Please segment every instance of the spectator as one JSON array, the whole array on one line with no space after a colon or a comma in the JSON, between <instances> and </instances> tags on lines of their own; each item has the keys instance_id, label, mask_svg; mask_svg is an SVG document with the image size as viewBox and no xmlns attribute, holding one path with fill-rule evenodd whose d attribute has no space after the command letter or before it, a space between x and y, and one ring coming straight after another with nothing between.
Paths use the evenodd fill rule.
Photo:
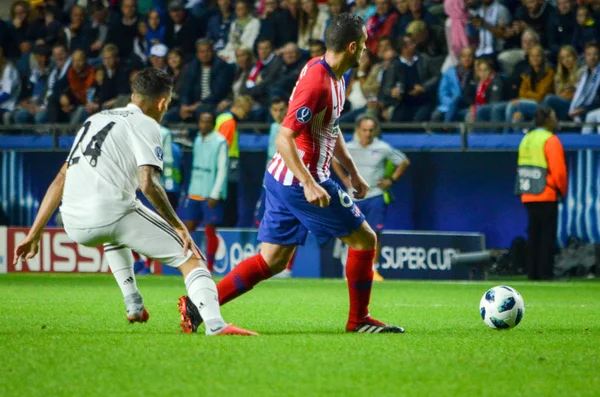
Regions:
<instances>
[{"instance_id":1,"label":"spectator","mask_svg":"<svg viewBox=\"0 0 600 397\"><path fill-rule=\"evenodd\" d=\"M171 107L176 107L180 106L181 94L183 90L183 85L185 80L184 77L186 73L186 68L183 59L183 53L179 48L175 48L170 50L168 54L167 60L169 69L169 73L173 79L173 87L172 94Z\"/></svg>"},{"instance_id":2,"label":"spectator","mask_svg":"<svg viewBox=\"0 0 600 397\"><path fill-rule=\"evenodd\" d=\"M72 56L72 62L67 75L67 79L68 87L66 91L62 93L60 101L62 112L68 117L71 124L74 125L80 124L85 118L84 106L87 102L87 95L88 91L95 81L95 77L94 68L88 65L85 53L81 50L76 50Z\"/></svg>"},{"instance_id":3,"label":"spectator","mask_svg":"<svg viewBox=\"0 0 600 397\"><path fill-rule=\"evenodd\" d=\"M98 107L93 107L87 111L92 114L99 110L112 108L116 99L120 95L124 95L130 93L130 87L128 79L128 74L125 68L121 63L118 53L118 48L113 44L107 44L102 51L102 56L103 64L101 68L104 72L103 82L100 87L98 98L99 98Z\"/></svg>"},{"instance_id":4,"label":"spectator","mask_svg":"<svg viewBox=\"0 0 600 397\"><path fill-rule=\"evenodd\" d=\"M397 52L391 47L382 52L380 66L380 70L377 79L379 84L378 99L378 106L384 109L381 115L384 120L388 121L392 120L394 110L401 100L404 89L404 70L401 68L395 70L392 66L398 58ZM392 96L392 88L400 88L400 90L396 90L394 95L399 95L397 96ZM388 77L390 73L400 73L400 75L392 77ZM388 83L394 79L397 80L396 85L391 85Z\"/></svg>"},{"instance_id":5,"label":"spectator","mask_svg":"<svg viewBox=\"0 0 600 397\"><path fill-rule=\"evenodd\" d=\"M375 56L367 52L367 53L360 58L358 68L353 70L348 85L346 95L347 101L350 105L350 112L344 112L340 118L340 122L354 122L358 116L364 113L367 109L367 104L370 102L377 102L377 91L373 92L365 92L363 86L367 81L370 70L374 65L376 60Z\"/></svg>"},{"instance_id":6,"label":"spectator","mask_svg":"<svg viewBox=\"0 0 600 397\"><path fill-rule=\"evenodd\" d=\"M243 95L248 95L258 104L266 109L269 103L269 90L272 83L276 80L281 69L282 63L281 58L275 56L270 39L259 39L257 47L258 60L251 70L244 85L241 87L240 92Z\"/></svg>"},{"instance_id":7,"label":"spectator","mask_svg":"<svg viewBox=\"0 0 600 397\"><path fill-rule=\"evenodd\" d=\"M218 55L228 63L235 63L235 50L240 47L253 48L260 29L260 21L250 13L250 7L246 0L239 0L235 6L235 14L236 18L231 24L227 43L224 49L218 52Z\"/></svg>"},{"instance_id":8,"label":"spectator","mask_svg":"<svg viewBox=\"0 0 600 397\"><path fill-rule=\"evenodd\" d=\"M504 39L505 32L511 21L511 15L509 10L497 0L481 0L481 5L476 11L476 16L472 17L471 24L477 33L479 44L475 52L475 57L490 56L494 56L501 51L504 45Z\"/></svg>"},{"instance_id":9,"label":"spectator","mask_svg":"<svg viewBox=\"0 0 600 397\"><path fill-rule=\"evenodd\" d=\"M30 124L32 123L41 124L45 121L43 117L47 114L41 111L45 100L48 87L48 81L50 73L50 49L45 46L36 46L33 51L35 56L35 65L32 69L28 82L26 98L21 102L18 108L13 112L13 121L17 124Z\"/></svg>"},{"instance_id":10,"label":"spectator","mask_svg":"<svg viewBox=\"0 0 600 397\"><path fill-rule=\"evenodd\" d=\"M471 108L471 117L466 120L471 122L473 119L477 122L503 122L505 118L505 105L503 102L503 82L501 78L495 71L493 61L488 58L483 58L476 61L477 75L479 82L477 87L473 105Z\"/></svg>"},{"instance_id":11,"label":"spectator","mask_svg":"<svg viewBox=\"0 0 600 397\"><path fill-rule=\"evenodd\" d=\"M397 23L398 19L398 14L392 7L391 0L375 0L376 14L369 18L365 23L367 29L368 37L366 44L367 49L373 54L377 54L377 50L378 40L382 37L391 36L392 30Z\"/></svg>"},{"instance_id":12,"label":"spectator","mask_svg":"<svg viewBox=\"0 0 600 397\"><path fill-rule=\"evenodd\" d=\"M82 7L75 5L71 10L71 21L69 25L64 28L63 33L65 43L71 52L77 49L83 50L89 55L89 50L92 43L89 36L90 32L85 25L85 11Z\"/></svg>"},{"instance_id":13,"label":"spectator","mask_svg":"<svg viewBox=\"0 0 600 397\"><path fill-rule=\"evenodd\" d=\"M225 203L225 214L223 222L223 226L228 227L235 227L237 224L238 213L237 194L240 177L239 172L239 135L237 125L238 122L244 120L250 112L252 107L252 98L242 95L234 100L230 110L219 115L216 120L215 129L227 140L229 148L229 171L228 176L229 178L227 187L228 197Z\"/></svg>"},{"instance_id":14,"label":"spectator","mask_svg":"<svg viewBox=\"0 0 600 397\"><path fill-rule=\"evenodd\" d=\"M596 41L598 37L598 27L588 7L586 6L579 6L577 10L576 19L576 25L573 34L571 44L576 50L579 53L583 53L584 47L587 42Z\"/></svg>"},{"instance_id":15,"label":"spectator","mask_svg":"<svg viewBox=\"0 0 600 397\"><path fill-rule=\"evenodd\" d=\"M28 35L36 44L40 45L44 44L50 46L54 45L57 41L63 39L63 29L58 17L59 13L58 8L51 6L47 6L43 8L38 6L37 11L37 18L32 23L29 29Z\"/></svg>"},{"instance_id":16,"label":"spectator","mask_svg":"<svg viewBox=\"0 0 600 397\"><path fill-rule=\"evenodd\" d=\"M168 5L169 19L166 24L165 43L169 49L177 47L183 51L185 60L192 59L196 49L195 44L198 39L203 36L203 27L199 20L185 10L181 3L177 0L171 0Z\"/></svg>"},{"instance_id":17,"label":"spectator","mask_svg":"<svg viewBox=\"0 0 600 397\"><path fill-rule=\"evenodd\" d=\"M213 46L211 41L207 39L199 39L196 47L197 51L196 58L188 65L182 92L181 97L181 106L171 109L164 115L164 123L197 120L200 113L205 112L213 112L218 104L230 93L234 75L234 71L233 67L214 55Z\"/></svg>"},{"instance_id":18,"label":"spectator","mask_svg":"<svg viewBox=\"0 0 600 397\"><path fill-rule=\"evenodd\" d=\"M298 76L307 59L303 59L298 47L296 43L289 43L283 47L282 54L283 64L281 70L278 74L279 77L273 82L271 92L271 97L278 96L289 98L297 80Z\"/></svg>"},{"instance_id":19,"label":"spectator","mask_svg":"<svg viewBox=\"0 0 600 397\"><path fill-rule=\"evenodd\" d=\"M532 29L527 29L523 34L521 40L521 50L511 50L501 53L498 58L502 65L505 73L508 76L506 98L515 98L517 97L523 74L529 66L527 55L534 46L540 44L539 36Z\"/></svg>"},{"instance_id":20,"label":"spectator","mask_svg":"<svg viewBox=\"0 0 600 397\"><path fill-rule=\"evenodd\" d=\"M126 62L129 62L133 53L135 39L139 33L137 9L135 0L123 0L121 4L121 18L113 24L109 30L107 42L114 43L116 44L119 50L119 58Z\"/></svg>"},{"instance_id":21,"label":"spectator","mask_svg":"<svg viewBox=\"0 0 600 397\"><path fill-rule=\"evenodd\" d=\"M11 19L9 29L10 44L7 56L12 59L22 58L25 62L29 62L28 57L32 49L30 38L28 34L29 30L30 12L30 7L28 1L20 0L14 2L11 7L10 16Z\"/></svg>"},{"instance_id":22,"label":"spectator","mask_svg":"<svg viewBox=\"0 0 600 397\"><path fill-rule=\"evenodd\" d=\"M448 56L444 62L443 71L452 66L458 65L459 61L459 57L463 48L468 47L470 44L467 34L467 26L469 22L469 14L466 7L465 0L448 0L444 2L444 9L448 17L445 24L445 34L448 47Z\"/></svg>"},{"instance_id":23,"label":"spectator","mask_svg":"<svg viewBox=\"0 0 600 397\"><path fill-rule=\"evenodd\" d=\"M446 55L446 50L447 48L443 31L441 27L437 25L428 26L422 21L413 21L408 26L406 32L414 41L417 47L417 54L422 55L427 55L432 62L435 62L435 67L441 68L441 66Z\"/></svg>"},{"instance_id":24,"label":"spectator","mask_svg":"<svg viewBox=\"0 0 600 397\"><path fill-rule=\"evenodd\" d=\"M431 114L435 108L435 99L437 92L437 88L440 77L439 70L427 55L417 55L415 42L410 36L404 35L399 40L400 50L400 58L394 61L386 73L384 84L386 90L392 98L396 98L400 103L395 106L392 117L392 121L398 122L417 121L421 122L430 120Z\"/></svg>"},{"instance_id":25,"label":"spectator","mask_svg":"<svg viewBox=\"0 0 600 397\"><path fill-rule=\"evenodd\" d=\"M259 33L259 37L269 38L273 42L274 37L275 33L272 29L272 24L269 18L275 13L280 11L279 5L277 0L264 0L262 10L259 10L258 14L260 18L261 25Z\"/></svg>"},{"instance_id":26,"label":"spectator","mask_svg":"<svg viewBox=\"0 0 600 397\"><path fill-rule=\"evenodd\" d=\"M245 48L238 48L236 51L236 68L234 80L232 87L233 94L233 98L236 98L241 95L242 87L245 87L246 82L255 63L253 54L251 49ZM231 103L230 99L228 102L219 106L218 111L222 111L229 107Z\"/></svg>"},{"instance_id":27,"label":"spectator","mask_svg":"<svg viewBox=\"0 0 600 397\"><path fill-rule=\"evenodd\" d=\"M459 120L464 120L468 111L468 106L474 102L471 86L475 85L474 60L474 51L469 47L464 47L460 54L460 63L456 67L452 67L445 72L442 76L438 91L438 100L439 104L432 116L432 121L439 122L451 122Z\"/></svg>"},{"instance_id":28,"label":"spectator","mask_svg":"<svg viewBox=\"0 0 600 397\"><path fill-rule=\"evenodd\" d=\"M217 1L219 12L209 19L207 29L207 38L213 41L215 51L220 51L224 49L227 44L231 25L234 19L231 0L219 0Z\"/></svg>"},{"instance_id":29,"label":"spectator","mask_svg":"<svg viewBox=\"0 0 600 397\"><path fill-rule=\"evenodd\" d=\"M299 31L297 44L300 49L307 50L310 39L324 40L325 28L329 17L328 13L318 6L316 0L302 0L302 8L299 17Z\"/></svg>"},{"instance_id":30,"label":"spectator","mask_svg":"<svg viewBox=\"0 0 600 397\"><path fill-rule=\"evenodd\" d=\"M353 9L352 13L361 17L365 21L376 14L376 10L375 5L371 4L370 0L355 0Z\"/></svg>"},{"instance_id":31,"label":"spectator","mask_svg":"<svg viewBox=\"0 0 600 397\"><path fill-rule=\"evenodd\" d=\"M557 0L557 11L551 16L548 29L548 36L549 49L551 53L551 59L555 59L561 47L570 44L572 39L576 24L576 15L573 5L573 0Z\"/></svg>"},{"instance_id":32,"label":"spectator","mask_svg":"<svg viewBox=\"0 0 600 397\"><path fill-rule=\"evenodd\" d=\"M107 10L102 2L98 1L93 4L92 9L92 21L90 27L89 25L87 35L91 42L88 52L89 57L94 58L99 56L108 36L108 26L106 22L107 14Z\"/></svg>"},{"instance_id":33,"label":"spectator","mask_svg":"<svg viewBox=\"0 0 600 397\"><path fill-rule=\"evenodd\" d=\"M332 19L337 16L344 12L348 11L347 10L346 0L328 0L327 3L329 18L327 19L326 26L327 26Z\"/></svg>"},{"instance_id":34,"label":"spectator","mask_svg":"<svg viewBox=\"0 0 600 397\"><path fill-rule=\"evenodd\" d=\"M577 122L585 121L592 123L598 121L599 112L592 112L592 110L600 108L600 97L598 89L600 85L600 49L597 43L593 42L586 44L585 55L586 66L582 75L577 84L577 87L569 108L569 117ZM592 129L586 126L583 132L588 134Z\"/></svg>"},{"instance_id":35,"label":"spectator","mask_svg":"<svg viewBox=\"0 0 600 397\"><path fill-rule=\"evenodd\" d=\"M42 123L47 121L52 122L59 122L59 99L62 93L68 87L67 78L67 74L70 68L72 61L64 44L56 44L52 50L52 59L55 66L51 71L48 80L48 87L45 100L40 111L41 114L36 117L36 121L40 119Z\"/></svg>"},{"instance_id":36,"label":"spectator","mask_svg":"<svg viewBox=\"0 0 600 397\"><path fill-rule=\"evenodd\" d=\"M274 46L278 51L286 44L291 42L298 43L299 21L301 12L300 7L300 0L287 0L287 8L277 10L268 17L270 30Z\"/></svg>"},{"instance_id":37,"label":"spectator","mask_svg":"<svg viewBox=\"0 0 600 397\"><path fill-rule=\"evenodd\" d=\"M524 121L532 120L535 112L540 102L548 95L554 93L554 70L549 66L543 49L540 45L536 45L530 51L528 55L529 65L527 72L522 75L521 83L519 91L519 98L511 100L508 104L506 110L506 122L518 123ZM513 132L517 132L523 128L513 128ZM504 130L509 132L509 129Z\"/></svg>"},{"instance_id":38,"label":"spectator","mask_svg":"<svg viewBox=\"0 0 600 397\"><path fill-rule=\"evenodd\" d=\"M398 13L398 18L400 19L404 17L409 15L410 12L408 4L408 0L394 0L394 4Z\"/></svg>"},{"instance_id":39,"label":"spectator","mask_svg":"<svg viewBox=\"0 0 600 397\"><path fill-rule=\"evenodd\" d=\"M168 67L167 58L168 48L163 44L156 44L152 46L150 52L150 56L149 60L152 67L159 69L165 72L168 72Z\"/></svg>"},{"instance_id":40,"label":"spectator","mask_svg":"<svg viewBox=\"0 0 600 397\"><path fill-rule=\"evenodd\" d=\"M148 29L146 34L146 38L147 44L150 48L154 45L159 44L164 44L165 40L166 28L161 22L161 18L159 12L155 10L148 11Z\"/></svg>"},{"instance_id":41,"label":"spectator","mask_svg":"<svg viewBox=\"0 0 600 397\"><path fill-rule=\"evenodd\" d=\"M318 57L324 55L326 51L326 47L324 42L321 40L311 39L309 42L309 48L310 58Z\"/></svg>"},{"instance_id":42,"label":"spectator","mask_svg":"<svg viewBox=\"0 0 600 397\"><path fill-rule=\"evenodd\" d=\"M148 61L148 58L150 50L149 43L146 38L148 31L148 26L145 21L140 20L137 24L137 34L134 40L133 45L133 53L132 60L141 65L146 65Z\"/></svg>"},{"instance_id":43,"label":"spectator","mask_svg":"<svg viewBox=\"0 0 600 397\"><path fill-rule=\"evenodd\" d=\"M4 124L9 124L10 122L12 112L15 110L21 89L21 81L17 69L8 59L4 54L4 48L0 48L0 121Z\"/></svg>"},{"instance_id":44,"label":"spectator","mask_svg":"<svg viewBox=\"0 0 600 397\"><path fill-rule=\"evenodd\" d=\"M558 54L558 61L557 71L555 75L554 89L555 95L547 95L543 102L554 110L560 120L568 120L568 116L569 106L575 92L577 82L582 73L581 71L578 71L577 58L577 54L574 48L568 45L561 48Z\"/></svg>"},{"instance_id":45,"label":"spectator","mask_svg":"<svg viewBox=\"0 0 600 397\"><path fill-rule=\"evenodd\" d=\"M383 37L379 39L378 48L377 59L382 60L375 63L370 67L366 77L361 75L365 72L359 67L357 74L358 79L365 78L361 85L363 93L367 99L367 108L369 113L374 116L379 116L379 109L382 104L379 97L383 74L393 59L397 58L397 54L393 48L391 37ZM389 57L385 57L386 51L389 51Z\"/></svg>"},{"instance_id":46,"label":"spectator","mask_svg":"<svg viewBox=\"0 0 600 397\"><path fill-rule=\"evenodd\" d=\"M409 13L403 16L398 22L398 24L394 28L393 34L395 38L401 35L404 35L409 24L414 21L423 21L426 25L430 26L437 25L441 25L439 19L431 13L424 7L423 0L408 0Z\"/></svg>"},{"instance_id":47,"label":"spectator","mask_svg":"<svg viewBox=\"0 0 600 397\"><path fill-rule=\"evenodd\" d=\"M516 37L527 29L531 29L537 33L542 39L541 43L544 48L548 48L548 39L549 33L548 29L550 20L555 11L553 6L546 0L523 0L522 5L517 8L514 19L512 31Z\"/></svg>"}]
</instances>

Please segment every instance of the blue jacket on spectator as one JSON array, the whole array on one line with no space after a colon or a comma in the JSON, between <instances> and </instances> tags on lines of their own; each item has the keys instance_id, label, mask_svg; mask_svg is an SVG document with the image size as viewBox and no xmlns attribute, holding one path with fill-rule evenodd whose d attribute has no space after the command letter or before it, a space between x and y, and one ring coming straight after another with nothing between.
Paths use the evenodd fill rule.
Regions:
<instances>
[{"instance_id":1,"label":"blue jacket on spectator","mask_svg":"<svg viewBox=\"0 0 600 397\"><path fill-rule=\"evenodd\" d=\"M454 101L458 99L462 93L462 91L458 77L456 67L451 67L442 75L438 90L438 99L439 103L437 110L442 113L447 113L450 109Z\"/></svg>"},{"instance_id":2,"label":"blue jacket on spectator","mask_svg":"<svg viewBox=\"0 0 600 397\"><path fill-rule=\"evenodd\" d=\"M215 105L226 98L230 91L234 80L234 67L217 57L215 57L211 68L210 79L210 95L201 102ZM193 59L190 63L187 69L182 91L181 96L181 104L190 105L201 101L202 84L201 83L202 67L198 59Z\"/></svg>"},{"instance_id":3,"label":"blue jacket on spectator","mask_svg":"<svg viewBox=\"0 0 600 397\"><path fill-rule=\"evenodd\" d=\"M219 51L223 49L227 45L230 29L231 24L235 18L233 15L227 20L223 20L223 15L219 13L219 14L212 16L208 21L207 29L206 33L207 37L213 42L215 51Z\"/></svg>"}]
</instances>

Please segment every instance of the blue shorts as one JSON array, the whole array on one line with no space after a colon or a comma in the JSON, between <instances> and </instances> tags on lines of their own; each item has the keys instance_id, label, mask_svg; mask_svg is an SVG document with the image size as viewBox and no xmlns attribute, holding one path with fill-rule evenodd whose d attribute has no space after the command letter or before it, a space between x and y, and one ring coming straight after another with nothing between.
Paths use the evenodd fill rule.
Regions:
<instances>
[{"instance_id":1,"label":"blue shorts","mask_svg":"<svg viewBox=\"0 0 600 397\"><path fill-rule=\"evenodd\" d=\"M356 201L356 205L357 205L364 215L367 221L376 233L380 233L384 229L385 225L387 206L384 200L384 195L379 195L377 196L358 201Z\"/></svg>"},{"instance_id":2,"label":"blue shorts","mask_svg":"<svg viewBox=\"0 0 600 397\"><path fill-rule=\"evenodd\" d=\"M217 205L212 209L208 207L208 200L195 200L187 197L184 201L180 209L180 216L183 221L202 222L205 224L219 225L223 222L224 209L224 204L220 199Z\"/></svg>"},{"instance_id":3,"label":"blue shorts","mask_svg":"<svg viewBox=\"0 0 600 397\"><path fill-rule=\"evenodd\" d=\"M322 208L309 203L304 196L304 189L300 186L285 186L274 179L271 174L266 173L264 178L265 190L265 211L259 228L258 241L281 245L303 245L306 239L308 231L314 234L320 244L324 244L331 239L346 236L359 229L366 218L350 197L337 183L330 179L320 184L331 196L330 206Z\"/></svg>"}]
</instances>

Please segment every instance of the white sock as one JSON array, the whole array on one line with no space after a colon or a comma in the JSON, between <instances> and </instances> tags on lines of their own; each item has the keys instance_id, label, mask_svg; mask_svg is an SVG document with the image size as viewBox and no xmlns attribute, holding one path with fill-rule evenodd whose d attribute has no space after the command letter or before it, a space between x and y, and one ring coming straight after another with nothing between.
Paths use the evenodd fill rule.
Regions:
<instances>
[{"instance_id":1,"label":"white sock","mask_svg":"<svg viewBox=\"0 0 600 397\"><path fill-rule=\"evenodd\" d=\"M105 255L111 270L121 290L124 297L133 294L139 293L133 268L133 257L130 249L125 248L112 250L109 248L105 248Z\"/></svg>"},{"instance_id":2,"label":"white sock","mask_svg":"<svg viewBox=\"0 0 600 397\"><path fill-rule=\"evenodd\" d=\"M185 283L188 294L193 303L197 306L204 321L207 335L214 335L218 333L227 326L221 315L220 310L217 288L208 270L199 267L191 271L185 279Z\"/></svg>"}]
</instances>

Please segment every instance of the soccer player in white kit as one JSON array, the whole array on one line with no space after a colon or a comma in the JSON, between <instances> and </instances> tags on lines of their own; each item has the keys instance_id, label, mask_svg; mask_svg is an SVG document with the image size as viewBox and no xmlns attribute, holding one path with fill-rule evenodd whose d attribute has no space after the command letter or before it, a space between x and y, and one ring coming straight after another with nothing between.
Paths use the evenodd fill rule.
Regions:
<instances>
[{"instance_id":1,"label":"soccer player in white kit","mask_svg":"<svg viewBox=\"0 0 600 397\"><path fill-rule=\"evenodd\" d=\"M75 242L87 246L103 245L108 264L122 291L127 311L127 319L131 322L146 322L149 317L134 278L132 250L181 270L189 297L206 320L206 335L257 335L226 323L221 316L217 290L203 256L169 202L160 180L163 163L163 151L159 124L171 101L172 80L166 73L154 68L147 68L138 74L132 85L131 103L127 107L103 111L88 118L78 133L65 163L48 189L35 220L26 238L15 250L15 261L31 259L37 254L39 240L48 221L62 200L61 211L66 232ZM158 211L159 216L136 200L136 191L138 187Z\"/></svg>"}]
</instances>

